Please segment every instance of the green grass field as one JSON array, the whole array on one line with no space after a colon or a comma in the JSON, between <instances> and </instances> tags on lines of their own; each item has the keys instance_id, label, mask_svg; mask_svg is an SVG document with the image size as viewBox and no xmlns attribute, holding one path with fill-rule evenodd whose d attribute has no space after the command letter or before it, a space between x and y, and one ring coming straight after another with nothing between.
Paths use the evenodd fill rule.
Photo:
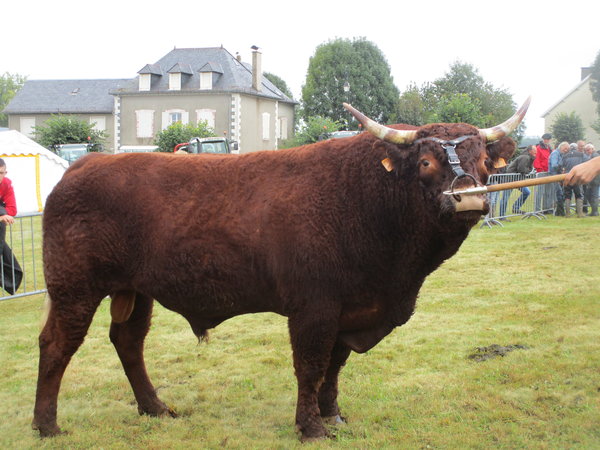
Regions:
<instances>
[{"instance_id":1,"label":"green grass field","mask_svg":"<svg viewBox=\"0 0 600 450\"><path fill-rule=\"evenodd\" d=\"M336 439L301 445L293 429L296 389L285 319L269 313L237 317L212 330L210 342L199 344L184 319L156 304L153 325L146 342L146 359L149 373L162 399L177 410L179 419L139 417L134 397L107 335L110 321L107 301L101 305L87 338L66 371L59 399L58 424L70 434L42 441L30 427L37 375L37 343L43 295L0 302L0 344L2 353L0 403L6 407L0 426L1 449L47 448L163 449L168 448L440 448L600 448L600 219L550 218L544 221L532 220L514 221L503 228L474 230L457 255L430 276L422 289L414 317L365 355L352 354L340 378L340 404L350 423L333 430ZM479 348L493 345L526 347L481 362L468 358Z\"/></svg>"}]
</instances>

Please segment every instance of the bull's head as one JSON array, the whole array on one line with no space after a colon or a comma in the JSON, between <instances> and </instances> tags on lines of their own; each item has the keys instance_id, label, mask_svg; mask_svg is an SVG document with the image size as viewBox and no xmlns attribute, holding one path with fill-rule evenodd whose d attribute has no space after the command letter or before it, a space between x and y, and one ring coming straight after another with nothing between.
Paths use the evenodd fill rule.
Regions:
<instances>
[{"instance_id":1,"label":"bull's head","mask_svg":"<svg viewBox=\"0 0 600 450\"><path fill-rule=\"evenodd\" d=\"M373 121L348 104L343 104L362 125L369 132L383 141L394 145L385 145L385 151L388 157L383 162L389 171L395 171L401 176L417 177L426 188L428 200L439 201L441 212L451 214L458 213L462 216L474 220L488 212L489 207L485 196L443 196L443 190L469 187L479 184L484 185L491 174L496 173L499 167L503 167L514 151L515 143L508 136L522 121L530 102L530 97L513 116L501 124L487 129L480 129L467 124L430 124L414 129L404 129L408 126L384 126Z\"/></svg>"}]
</instances>

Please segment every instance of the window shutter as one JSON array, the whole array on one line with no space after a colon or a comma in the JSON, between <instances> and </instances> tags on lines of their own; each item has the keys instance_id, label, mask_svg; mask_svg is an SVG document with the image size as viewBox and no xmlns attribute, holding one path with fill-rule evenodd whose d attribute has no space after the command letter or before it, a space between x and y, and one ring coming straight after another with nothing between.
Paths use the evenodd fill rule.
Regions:
<instances>
[{"instance_id":1,"label":"window shutter","mask_svg":"<svg viewBox=\"0 0 600 450\"><path fill-rule=\"evenodd\" d=\"M136 122L137 138L149 138L153 137L154 121L154 110L136 110Z\"/></svg>"},{"instance_id":2,"label":"window shutter","mask_svg":"<svg viewBox=\"0 0 600 450\"><path fill-rule=\"evenodd\" d=\"M269 140L270 138L270 114L266 112L262 114L262 139L265 140Z\"/></svg>"}]
</instances>

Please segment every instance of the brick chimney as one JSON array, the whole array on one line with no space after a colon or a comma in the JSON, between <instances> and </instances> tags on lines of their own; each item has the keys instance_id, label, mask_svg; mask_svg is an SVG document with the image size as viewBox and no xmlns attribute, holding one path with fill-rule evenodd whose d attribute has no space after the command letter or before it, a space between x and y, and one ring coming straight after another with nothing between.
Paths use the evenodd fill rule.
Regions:
<instances>
[{"instance_id":1,"label":"brick chimney","mask_svg":"<svg viewBox=\"0 0 600 450\"><path fill-rule=\"evenodd\" d=\"M260 52L258 47L252 46L253 53L252 54L252 85L253 89L260 92L262 89L262 56Z\"/></svg>"}]
</instances>

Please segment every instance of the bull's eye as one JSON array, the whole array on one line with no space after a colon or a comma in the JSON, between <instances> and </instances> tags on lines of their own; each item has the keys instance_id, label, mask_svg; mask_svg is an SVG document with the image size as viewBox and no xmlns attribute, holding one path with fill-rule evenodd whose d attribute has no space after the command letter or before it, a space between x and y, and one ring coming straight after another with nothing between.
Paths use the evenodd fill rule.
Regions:
<instances>
[{"instance_id":1,"label":"bull's eye","mask_svg":"<svg viewBox=\"0 0 600 450\"><path fill-rule=\"evenodd\" d=\"M431 164L429 160L425 159L421 161L421 162L424 167L427 167L431 165L429 164Z\"/></svg>"}]
</instances>

